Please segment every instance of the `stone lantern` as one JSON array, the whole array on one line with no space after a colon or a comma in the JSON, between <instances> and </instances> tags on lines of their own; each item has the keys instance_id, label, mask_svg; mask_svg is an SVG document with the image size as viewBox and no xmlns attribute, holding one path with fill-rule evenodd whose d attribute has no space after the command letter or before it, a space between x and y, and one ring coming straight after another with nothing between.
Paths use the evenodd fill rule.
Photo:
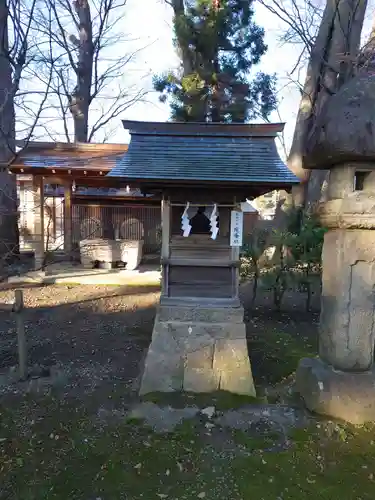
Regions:
<instances>
[{"instance_id":1,"label":"stone lantern","mask_svg":"<svg viewBox=\"0 0 375 500\"><path fill-rule=\"evenodd\" d=\"M318 212L322 225L328 229L324 241L322 260L323 265L321 311L319 339L319 359L301 359L296 376L296 388L310 410L358 424L375 420L374 322L375 293L375 77L367 71L360 74L348 82L331 98L322 113L312 134L306 157L307 168L329 170L328 200L320 205Z\"/></svg>"}]
</instances>

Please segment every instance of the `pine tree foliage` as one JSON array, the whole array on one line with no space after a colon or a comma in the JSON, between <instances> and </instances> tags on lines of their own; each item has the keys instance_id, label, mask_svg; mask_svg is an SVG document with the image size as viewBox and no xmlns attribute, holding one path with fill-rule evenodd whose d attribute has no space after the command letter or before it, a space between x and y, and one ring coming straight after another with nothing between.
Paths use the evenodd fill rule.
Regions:
<instances>
[{"instance_id":1,"label":"pine tree foliage","mask_svg":"<svg viewBox=\"0 0 375 500\"><path fill-rule=\"evenodd\" d=\"M253 66L258 64L267 50L264 40L264 30L253 21L253 0L184 0L184 12L175 12L174 23L175 43L179 52L184 54L183 63L179 72L171 72L154 78L154 89L158 91L162 102L170 101L172 119L178 121L223 122L243 122L261 117L265 120L276 107L275 86L275 76L259 72L254 74ZM186 55L189 63L186 68Z\"/></svg>"}]
</instances>

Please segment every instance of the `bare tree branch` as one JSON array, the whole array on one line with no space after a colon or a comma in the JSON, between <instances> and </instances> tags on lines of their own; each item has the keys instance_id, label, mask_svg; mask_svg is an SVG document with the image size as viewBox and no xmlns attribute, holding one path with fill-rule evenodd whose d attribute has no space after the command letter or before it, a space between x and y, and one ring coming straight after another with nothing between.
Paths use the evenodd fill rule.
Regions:
<instances>
[{"instance_id":1,"label":"bare tree branch","mask_svg":"<svg viewBox=\"0 0 375 500\"><path fill-rule=\"evenodd\" d=\"M17 203L17 195L15 177L8 174L8 167L14 162L20 151L16 146L16 133L22 131L25 146L33 136L47 99L53 72L49 70L43 89L38 89L36 93L26 93L25 88L32 77L36 60L37 48L32 35L34 28L35 13L39 0L26 1L22 0L0 0L0 256L0 272L9 257L14 255L18 248ZM30 100L35 100L36 95L39 99L30 106ZM47 49L52 53L52 45Z\"/></svg>"},{"instance_id":2,"label":"bare tree branch","mask_svg":"<svg viewBox=\"0 0 375 500\"><path fill-rule=\"evenodd\" d=\"M100 129L106 126L122 112L145 97L147 91L140 87L140 78L136 83L128 81L132 76L128 68L132 68L142 48L125 51L129 38L118 29L125 16L126 0L77 0L72 4L70 0L40 0L41 4L38 11L35 36L43 39L39 45L39 59L44 65L44 73L53 66L53 77L50 87L50 93L46 108L50 110L55 104L57 115L61 121L60 126L67 140L71 141L73 135L75 141L84 142L93 140ZM52 40L53 53L51 56L46 48L48 39ZM48 25L46 11L52 12L52 23ZM42 73L39 77L44 89L46 78ZM50 126L48 133L51 134Z\"/></svg>"}]
</instances>

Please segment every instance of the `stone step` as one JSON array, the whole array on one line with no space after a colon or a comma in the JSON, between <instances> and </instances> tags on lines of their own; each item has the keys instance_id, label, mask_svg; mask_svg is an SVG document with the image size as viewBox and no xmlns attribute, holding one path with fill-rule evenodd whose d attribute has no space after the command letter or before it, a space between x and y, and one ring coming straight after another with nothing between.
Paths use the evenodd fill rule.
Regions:
<instances>
[{"instance_id":1,"label":"stone step","mask_svg":"<svg viewBox=\"0 0 375 500\"><path fill-rule=\"evenodd\" d=\"M199 306L193 306L189 307L181 306L160 306L158 310L158 321L163 322L199 323L218 323L222 324L229 323L234 324L243 323L244 313L243 307L233 308L203 307Z\"/></svg>"},{"instance_id":2,"label":"stone step","mask_svg":"<svg viewBox=\"0 0 375 500\"><path fill-rule=\"evenodd\" d=\"M233 339L246 338L246 329L244 323L218 323L202 322L156 321L154 327L154 335L165 339L164 343L169 338L174 339L178 342L183 342L190 346L194 350L193 345L209 344L217 339L231 338Z\"/></svg>"}]
</instances>

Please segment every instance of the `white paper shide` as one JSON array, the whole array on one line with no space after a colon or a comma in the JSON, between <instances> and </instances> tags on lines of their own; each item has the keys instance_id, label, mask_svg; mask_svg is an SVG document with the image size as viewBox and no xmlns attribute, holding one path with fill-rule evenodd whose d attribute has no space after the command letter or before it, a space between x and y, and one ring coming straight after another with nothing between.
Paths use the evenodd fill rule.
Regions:
<instances>
[{"instance_id":1,"label":"white paper shide","mask_svg":"<svg viewBox=\"0 0 375 500\"><path fill-rule=\"evenodd\" d=\"M190 234L192 228L188 214L189 206L190 208L190 204L188 201L187 203L181 218L181 227L183 232L183 236L187 238Z\"/></svg>"},{"instance_id":2,"label":"white paper shide","mask_svg":"<svg viewBox=\"0 0 375 500\"><path fill-rule=\"evenodd\" d=\"M232 210L231 213L230 239L230 246L234 247L238 247L242 246L243 242L243 211Z\"/></svg>"},{"instance_id":3,"label":"white paper shide","mask_svg":"<svg viewBox=\"0 0 375 500\"><path fill-rule=\"evenodd\" d=\"M211 239L215 240L219 232L218 223L217 218L218 220L218 215L217 204L214 204L214 205L210 218L210 225L211 235Z\"/></svg>"}]
</instances>

